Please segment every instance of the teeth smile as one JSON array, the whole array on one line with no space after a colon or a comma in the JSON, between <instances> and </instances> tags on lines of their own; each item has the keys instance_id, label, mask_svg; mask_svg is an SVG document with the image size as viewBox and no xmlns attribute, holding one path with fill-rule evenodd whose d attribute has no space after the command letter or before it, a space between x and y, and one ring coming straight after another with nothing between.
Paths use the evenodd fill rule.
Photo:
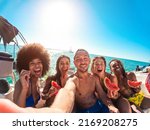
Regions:
<instances>
[{"instance_id":1,"label":"teeth smile","mask_svg":"<svg viewBox=\"0 0 150 130\"><path fill-rule=\"evenodd\" d=\"M33 71L38 74L39 73L41 72L39 68L38 70Z\"/></svg>"},{"instance_id":2,"label":"teeth smile","mask_svg":"<svg viewBox=\"0 0 150 130\"><path fill-rule=\"evenodd\" d=\"M99 70L96 71L101 72L102 70L97 69Z\"/></svg>"}]
</instances>

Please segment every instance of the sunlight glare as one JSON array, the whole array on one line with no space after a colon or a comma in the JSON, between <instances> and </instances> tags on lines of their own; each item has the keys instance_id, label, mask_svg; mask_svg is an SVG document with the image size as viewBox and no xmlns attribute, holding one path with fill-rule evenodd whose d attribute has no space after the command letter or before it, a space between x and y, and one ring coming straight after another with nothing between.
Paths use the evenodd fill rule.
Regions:
<instances>
[{"instance_id":1,"label":"sunlight glare","mask_svg":"<svg viewBox=\"0 0 150 130\"><path fill-rule=\"evenodd\" d=\"M47 43L48 42L46 46L50 48L52 48L52 44L55 49L59 44L59 48L66 48L68 45L68 49L70 46L70 42L73 40L76 27L78 23L78 18L79 20L77 13L78 12L74 5L68 1L62 1L58 0L56 1L51 1L48 3L44 4L40 10L41 19L40 20L40 25L42 25L42 27L40 31L42 31L44 37L42 38L47 39ZM51 44L49 44L50 42Z\"/></svg>"}]
</instances>

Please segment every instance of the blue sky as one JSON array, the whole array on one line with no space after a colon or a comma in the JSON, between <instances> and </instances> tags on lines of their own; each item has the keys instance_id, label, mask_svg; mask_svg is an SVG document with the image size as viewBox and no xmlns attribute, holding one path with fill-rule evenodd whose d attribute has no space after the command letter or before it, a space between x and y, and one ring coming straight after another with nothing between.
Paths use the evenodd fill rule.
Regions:
<instances>
[{"instance_id":1,"label":"blue sky","mask_svg":"<svg viewBox=\"0 0 150 130\"><path fill-rule=\"evenodd\" d=\"M0 0L0 15L4 17L11 23L19 29L29 43L34 42L42 43L46 47L56 49L68 50L70 49L75 50L79 48L83 48L87 50L91 53L96 54L107 56L117 57L136 60L150 62L150 18L149 12L150 12L150 0L23 0Z\"/></svg>"}]
</instances>

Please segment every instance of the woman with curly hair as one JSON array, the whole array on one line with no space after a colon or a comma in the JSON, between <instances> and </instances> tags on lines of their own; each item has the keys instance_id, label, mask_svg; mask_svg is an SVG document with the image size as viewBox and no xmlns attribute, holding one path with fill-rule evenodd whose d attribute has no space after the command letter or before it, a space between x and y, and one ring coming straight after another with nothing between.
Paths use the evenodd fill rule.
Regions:
<instances>
[{"instance_id":1,"label":"woman with curly hair","mask_svg":"<svg viewBox=\"0 0 150 130\"><path fill-rule=\"evenodd\" d=\"M35 106L40 98L40 95L38 90L39 86L39 78L40 78L46 74L49 69L50 61L49 53L48 52L41 44L33 43L32 44L28 44L22 47L19 51L17 55L16 64L17 70L19 73L19 79L16 83L15 85L14 98L14 102L21 107L35 107Z\"/></svg>"},{"instance_id":2,"label":"woman with curly hair","mask_svg":"<svg viewBox=\"0 0 150 130\"><path fill-rule=\"evenodd\" d=\"M46 81L46 84L43 91L43 99L46 99L46 106L52 105L51 104L53 101L55 97L55 94L54 93L59 90L57 90L53 88L51 88L52 84L51 82L54 81L61 87L59 88L63 88L64 87L66 82L68 78L68 71L70 67L70 59L69 57L65 55L61 55L57 60L56 65L56 74L48 77Z\"/></svg>"}]
</instances>

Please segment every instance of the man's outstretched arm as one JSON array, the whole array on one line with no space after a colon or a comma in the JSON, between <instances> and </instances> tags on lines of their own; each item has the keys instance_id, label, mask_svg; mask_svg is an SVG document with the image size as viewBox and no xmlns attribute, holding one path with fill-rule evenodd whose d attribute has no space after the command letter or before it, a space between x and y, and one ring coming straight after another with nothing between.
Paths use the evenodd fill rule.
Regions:
<instances>
[{"instance_id":1,"label":"man's outstretched arm","mask_svg":"<svg viewBox=\"0 0 150 130\"><path fill-rule=\"evenodd\" d=\"M38 113L53 113L57 112L57 113L61 112L65 113L63 112L72 112L73 106L74 106L75 94L76 88L74 83L73 80L69 79L66 84L64 88L60 89L60 90L57 95L53 103L50 107L41 108L37 109L39 108L32 108L30 107L26 108L22 108L18 106L9 100L5 99L0 99L0 113L28 113L26 112L33 113L31 112Z\"/></svg>"}]
</instances>

